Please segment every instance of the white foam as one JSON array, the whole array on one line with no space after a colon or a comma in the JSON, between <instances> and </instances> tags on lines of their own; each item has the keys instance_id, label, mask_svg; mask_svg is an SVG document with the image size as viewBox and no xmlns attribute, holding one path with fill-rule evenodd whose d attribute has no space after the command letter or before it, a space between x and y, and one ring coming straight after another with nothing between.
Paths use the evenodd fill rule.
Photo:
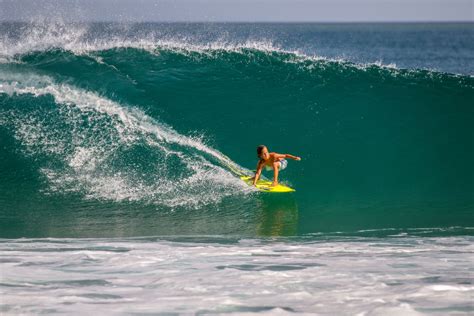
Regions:
<instances>
[{"instance_id":1,"label":"white foam","mask_svg":"<svg viewBox=\"0 0 474 316\"><path fill-rule=\"evenodd\" d=\"M192 237L158 238L76 239L38 239L0 240L0 258L2 262L0 293L7 313L28 314L54 309L59 313L125 314L142 312L191 314L208 313L264 314L273 315L292 313L315 315L370 315L469 314L472 309L473 286L457 284L472 282L472 276L465 272L472 264L473 238L469 236L442 238L411 238L383 239L388 251L381 254L371 239L324 241L320 240L248 239L236 243L234 238L200 236L195 243ZM400 255L399 249L417 244L420 252ZM449 252L455 245L457 253ZM439 258L450 259L445 262Z\"/></svg>"},{"instance_id":2,"label":"white foam","mask_svg":"<svg viewBox=\"0 0 474 316\"><path fill-rule=\"evenodd\" d=\"M464 292L469 291L474 292L474 287L472 286L461 286L443 285L433 285L433 286L428 287L434 291L457 291Z\"/></svg>"}]
</instances>

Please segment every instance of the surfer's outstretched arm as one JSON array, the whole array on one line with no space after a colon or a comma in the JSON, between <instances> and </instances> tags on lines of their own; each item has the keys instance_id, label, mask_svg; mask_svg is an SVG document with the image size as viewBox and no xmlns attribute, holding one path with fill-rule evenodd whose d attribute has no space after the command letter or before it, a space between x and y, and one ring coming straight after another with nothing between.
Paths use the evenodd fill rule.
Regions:
<instances>
[{"instance_id":1,"label":"surfer's outstretched arm","mask_svg":"<svg viewBox=\"0 0 474 316\"><path fill-rule=\"evenodd\" d=\"M288 158L298 161L299 161L302 159L298 156L296 156L289 154L285 154L286 158Z\"/></svg>"},{"instance_id":2,"label":"surfer's outstretched arm","mask_svg":"<svg viewBox=\"0 0 474 316\"><path fill-rule=\"evenodd\" d=\"M299 161L302 159L300 157L289 154L284 154L274 153L275 158L287 158Z\"/></svg>"}]
</instances>

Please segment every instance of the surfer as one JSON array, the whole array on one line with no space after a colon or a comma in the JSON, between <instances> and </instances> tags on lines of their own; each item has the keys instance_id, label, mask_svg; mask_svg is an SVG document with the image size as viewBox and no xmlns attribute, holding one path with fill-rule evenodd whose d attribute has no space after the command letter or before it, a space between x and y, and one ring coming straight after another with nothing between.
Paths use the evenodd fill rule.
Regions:
<instances>
[{"instance_id":1,"label":"surfer","mask_svg":"<svg viewBox=\"0 0 474 316\"><path fill-rule=\"evenodd\" d=\"M263 167L264 167L268 170L274 170L274 176L272 186L278 186L278 177L279 171L285 169L288 163L285 158L289 158L298 161L302 158L288 154L281 154L273 152L269 152L267 147L263 145L257 146L257 155L260 159L258 162L255 176L253 180L254 187L260 177Z\"/></svg>"}]
</instances>

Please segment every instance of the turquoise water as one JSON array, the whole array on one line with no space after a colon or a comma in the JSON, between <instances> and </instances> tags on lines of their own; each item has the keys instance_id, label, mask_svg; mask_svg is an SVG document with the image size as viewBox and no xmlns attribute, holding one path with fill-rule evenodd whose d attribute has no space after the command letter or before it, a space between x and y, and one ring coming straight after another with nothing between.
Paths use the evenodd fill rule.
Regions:
<instances>
[{"instance_id":1,"label":"turquoise water","mask_svg":"<svg viewBox=\"0 0 474 316\"><path fill-rule=\"evenodd\" d=\"M179 312L180 289L196 295L180 312L306 312L339 310L405 313L472 313L472 277L462 276L472 259L472 237L474 230L474 133L474 97L472 24L421 25L213 24L67 25L3 24L0 34L0 224L3 270L1 295L8 298L1 310L12 312L71 312L69 302L83 312L95 307L89 304L109 302L115 307L134 299L128 312L144 311ZM295 194L263 194L242 183L233 172L251 173L257 162L255 148L264 143L272 151L302 156L302 162L291 161L279 179L296 189ZM32 290L70 288L75 299L59 298L51 291L46 301L29 304L21 300L25 286ZM348 294L340 289L352 283L362 287L350 305ZM198 269L190 287L172 271L190 272ZM255 289L256 303L246 299L237 281ZM232 271L228 286L217 281L215 271ZM150 297L169 293L169 305L156 306ZM326 285L330 289L329 302L316 303ZM264 249L269 261L255 263L253 255ZM159 266L167 252L176 265ZM347 274L347 278L323 281L325 275ZM374 291L388 286L375 302L370 300ZM130 292L131 283L140 287L143 295ZM134 273L149 275L157 274L156 279L134 277ZM53 262L42 256L43 252L55 254ZM382 260L377 267L370 266L374 257ZM53 298L63 301L64 305L49 304ZM350 270L346 258L358 265ZM278 293L271 291L278 284L283 284ZM372 276L374 283L361 285ZM283 281L289 275L295 283ZM409 290L411 298L402 297Z\"/></svg>"},{"instance_id":2,"label":"turquoise water","mask_svg":"<svg viewBox=\"0 0 474 316\"><path fill-rule=\"evenodd\" d=\"M10 43L6 48L16 52L0 65L2 78L1 97L2 197L2 237L77 237L165 235L175 234L297 235L322 232L353 233L364 230L427 228L473 227L473 112L474 81L471 76L416 69L401 69L371 64L364 65L297 54L257 44L216 44L212 47L178 42L150 42L146 39L73 42L39 49L43 42L33 38L28 48ZM270 150L302 156L302 162L291 162L281 176L282 181L296 188L297 193L286 196L270 196L249 191L229 171L227 157L237 165L252 171L256 163L255 146L266 143Z\"/></svg>"}]
</instances>

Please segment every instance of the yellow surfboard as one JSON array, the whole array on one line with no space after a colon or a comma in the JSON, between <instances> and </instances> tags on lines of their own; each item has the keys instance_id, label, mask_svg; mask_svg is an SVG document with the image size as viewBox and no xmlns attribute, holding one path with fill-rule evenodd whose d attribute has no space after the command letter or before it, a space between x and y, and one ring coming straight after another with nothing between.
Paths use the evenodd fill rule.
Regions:
<instances>
[{"instance_id":1,"label":"yellow surfboard","mask_svg":"<svg viewBox=\"0 0 474 316\"><path fill-rule=\"evenodd\" d=\"M284 185L280 184L276 186L271 186L272 182L271 181L259 179L257 182L256 187L261 191L275 193L283 193L292 192L296 191L294 189ZM240 179L247 183L247 184L251 186L253 184L253 180L251 176L240 176Z\"/></svg>"}]
</instances>

